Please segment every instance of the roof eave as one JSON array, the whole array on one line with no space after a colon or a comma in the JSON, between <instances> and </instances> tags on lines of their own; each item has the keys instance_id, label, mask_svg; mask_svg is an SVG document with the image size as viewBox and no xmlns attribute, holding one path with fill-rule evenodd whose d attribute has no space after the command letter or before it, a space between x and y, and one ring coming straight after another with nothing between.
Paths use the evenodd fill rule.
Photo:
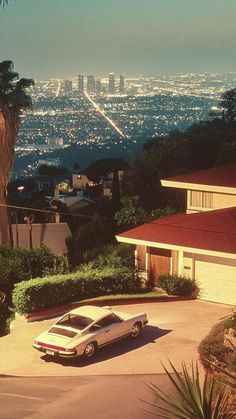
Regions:
<instances>
[{"instance_id":1,"label":"roof eave","mask_svg":"<svg viewBox=\"0 0 236 419\"><path fill-rule=\"evenodd\" d=\"M224 258L235 259L236 257L236 253L234 253L222 252L209 249L204 249L191 247L172 244L168 243L160 242L154 242L132 238L124 237L117 235L116 238L118 242L121 242L131 244L140 245L165 249L172 250L183 251L191 253L200 254L218 257Z\"/></svg>"},{"instance_id":2,"label":"roof eave","mask_svg":"<svg viewBox=\"0 0 236 419\"><path fill-rule=\"evenodd\" d=\"M190 190L198 190L203 191L220 193L231 194L236 195L236 188L232 187L219 186L213 185L191 183L176 181L164 179L162 179L161 182L162 186L167 187Z\"/></svg>"}]
</instances>

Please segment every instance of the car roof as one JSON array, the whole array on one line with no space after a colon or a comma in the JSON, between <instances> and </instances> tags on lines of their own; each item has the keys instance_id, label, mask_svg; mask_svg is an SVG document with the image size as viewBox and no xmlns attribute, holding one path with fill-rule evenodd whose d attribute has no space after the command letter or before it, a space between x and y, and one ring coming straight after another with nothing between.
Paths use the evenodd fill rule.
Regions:
<instances>
[{"instance_id":1,"label":"car roof","mask_svg":"<svg viewBox=\"0 0 236 419\"><path fill-rule=\"evenodd\" d=\"M71 311L70 312L70 313L77 314L83 316L88 317L94 320L95 320L112 313L112 310L106 308L88 305L86 305L77 308Z\"/></svg>"}]
</instances>

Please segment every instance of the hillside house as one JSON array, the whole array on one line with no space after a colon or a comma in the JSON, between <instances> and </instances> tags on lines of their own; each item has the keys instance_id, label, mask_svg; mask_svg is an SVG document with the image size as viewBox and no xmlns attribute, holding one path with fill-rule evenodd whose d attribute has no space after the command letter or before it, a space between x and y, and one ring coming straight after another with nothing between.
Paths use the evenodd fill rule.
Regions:
<instances>
[{"instance_id":1,"label":"hillside house","mask_svg":"<svg viewBox=\"0 0 236 419\"><path fill-rule=\"evenodd\" d=\"M137 227L118 235L117 240L121 242L136 244L136 266L152 284L158 285L158 275L168 273L188 276L197 280L200 288L200 298L211 301L228 304L236 305L236 165L229 165L173 177L162 180L162 186L177 188L187 191L187 207L186 212L173 215Z\"/></svg>"}]
</instances>

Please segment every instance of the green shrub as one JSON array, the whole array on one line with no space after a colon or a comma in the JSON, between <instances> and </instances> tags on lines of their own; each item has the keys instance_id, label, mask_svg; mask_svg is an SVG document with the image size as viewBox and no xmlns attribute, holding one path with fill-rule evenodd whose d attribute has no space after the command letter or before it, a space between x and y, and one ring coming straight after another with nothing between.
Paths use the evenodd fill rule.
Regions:
<instances>
[{"instance_id":1,"label":"green shrub","mask_svg":"<svg viewBox=\"0 0 236 419\"><path fill-rule=\"evenodd\" d=\"M7 320L10 315L10 311L6 300L6 295L4 292L0 291L0 336L2 336L6 334L7 330L6 324Z\"/></svg>"},{"instance_id":2,"label":"green shrub","mask_svg":"<svg viewBox=\"0 0 236 419\"><path fill-rule=\"evenodd\" d=\"M160 287L170 295L187 296L189 296L196 292L198 288L196 283L195 280L182 276L167 274L163 274L165 275L160 275L158 278L158 286Z\"/></svg>"},{"instance_id":3,"label":"green shrub","mask_svg":"<svg viewBox=\"0 0 236 419\"><path fill-rule=\"evenodd\" d=\"M24 272L22 268L22 265L20 259L16 257L17 258L0 258L0 289L8 295L10 294L14 284L23 280L26 280L29 274L29 272Z\"/></svg>"},{"instance_id":4,"label":"green shrub","mask_svg":"<svg viewBox=\"0 0 236 419\"><path fill-rule=\"evenodd\" d=\"M227 359L227 358L232 352L230 348L224 345L224 335L225 327L223 321L213 327L209 333L202 341L199 345L198 349L200 360L205 369L209 369L211 368L207 360L214 362L216 359L220 362Z\"/></svg>"},{"instance_id":5,"label":"green shrub","mask_svg":"<svg viewBox=\"0 0 236 419\"><path fill-rule=\"evenodd\" d=\"M69 303L82 299L87 298L118 293L130 293L139 290L139 280L136 276L134 270L126 268L104 268L103 270L87 268L67 275L57 275L48 277L33 279L16 284L14 289L12 298L15 311L22 313L26 313L62 304Z\"/></svg>"},{"instance_id":6,"label":"green shrub","mask_svg":"<svg viewBox=\"0 0 236 419\"><path fill-rule=\"evenodd\" d=\"M115 239L115 224L113 220L102 217L95 214L90 221L83 225L81 225L77 233L67 238L66 242L68 250L68 257L71 265L75 267L84 262L83 258L83 254L88 251L107 245L109 243L113 243Z\"/></svg>"},{"instance_id":7,"label":"green shrub","mask_svg":"<svg viewBox=\"0 0 236 419\"><path fill-rule=\"evenodd\" d=\"M135 246L123 243L116 244L112 244L99 248L94 249L93 251L87 252L83 255L83 259L85 263L91 262L92 266L95 268L112 267L116 268L117 267L127 267L134 268L134 247Z\"/></svg>"},{"instance_id":8,"label":"green shrub","mask_svg":"<svg viewBox=\"0 0 236 419\"><path fill-rule=\"evenodd\" d=\"M36 247L31 250L21 247L12 248L8 246L0 246L0 289L6 293L8 298L10 298L10 294L13 288L14 284L31 278L43 276L46 273L54 272L58 268L60 273L64 273L68 272L68 265L66 257L62 255L56 255L44 244L42 244L38 247Z\"/></svg>"},{"instance_id":9,"label":"green shrub","mask_svg":"<svg viewBox=\"0 0 236 419\"><path fill-rule=\"evenodd\" d=\"M236 309L233 309L231 313L223 318L223 323L226 329L230 329L231 328L236 329Z\"/></svg>"}]
</instances>

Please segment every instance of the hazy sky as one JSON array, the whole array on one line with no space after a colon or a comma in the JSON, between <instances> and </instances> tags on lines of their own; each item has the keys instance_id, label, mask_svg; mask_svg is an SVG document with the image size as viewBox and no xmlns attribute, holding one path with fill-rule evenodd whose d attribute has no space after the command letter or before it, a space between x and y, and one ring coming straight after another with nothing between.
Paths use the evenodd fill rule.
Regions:
<instances>
[{"instance_id":1,"label":"hazy sky","mask_svg":"<svg viewBox=\"0 0 236 419\"><path fill-rule=\"evenodd\" d=\"M0 9L0 60L9 59L14 61L16 70L23 76L36 78L65 77L91 73L98 76L112 72L128 75L142 73L146 75L173 74L178 72L221 71L236 71L236 0L10 0L8 5L4 10Z\"/></svg>"}]
</instances>

